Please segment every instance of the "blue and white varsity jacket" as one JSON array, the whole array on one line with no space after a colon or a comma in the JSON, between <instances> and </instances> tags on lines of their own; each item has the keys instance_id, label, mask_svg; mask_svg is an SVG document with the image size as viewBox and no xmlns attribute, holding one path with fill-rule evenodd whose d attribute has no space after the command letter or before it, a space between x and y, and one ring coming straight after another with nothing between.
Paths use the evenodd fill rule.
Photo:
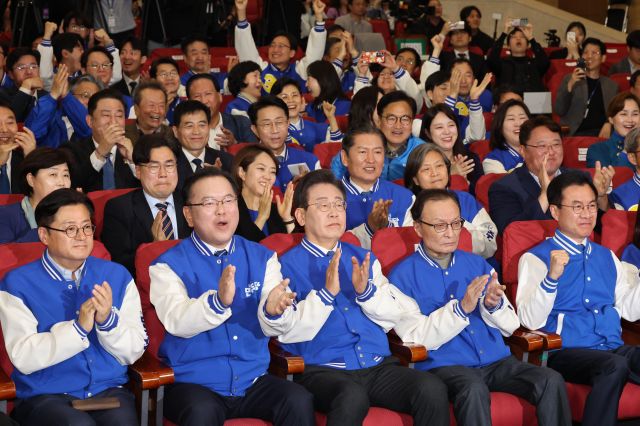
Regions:
<instances>
[{"instance_id":1,"label":"blue and white varsity jacket","mask_svg":"<svg viewBox=\"0 0 640 426\"><path fill-rule=\"evenodd\" d=\"M611 201L614 205L617 210L638 211L638 204L640 200L640 175L637 171L631 179L613 190L609 197Z\"/></svg>"}]
</instances>

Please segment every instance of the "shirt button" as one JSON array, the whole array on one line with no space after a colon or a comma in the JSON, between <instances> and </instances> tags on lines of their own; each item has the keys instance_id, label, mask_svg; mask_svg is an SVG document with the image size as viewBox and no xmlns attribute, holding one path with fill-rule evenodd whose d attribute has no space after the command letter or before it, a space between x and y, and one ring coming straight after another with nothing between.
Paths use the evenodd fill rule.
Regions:
<instances>
[{"instance_id":1,"label":"shirt button","mask_svg":"<svg viewBox=\"0 0 640 426\"><path fill-rule=\"evenodd\" d=\"M595 309L594 312L596 315L598 313L598 309Z\"/></svg>"},{"instance_id":2,"label":"shirt button","mask_svg":"<svg viewBox=\"0 0 640 426\"><path fill-rule=\"evenodd\" d=\"M484 352L485 351L481 350L478 352L482 355Z\"/></svg>"},{"instance_id":3,"label":"shirt button","mask_svg":"<svg viewBox=\"0 0 640 426\"><path fill-rule=\"evenodd\" d=\"M587 281L591 281L591 278L589 277L587 277Z\"/></svg>"},{"instance_id":4,"label":"shirt button","mask_svg":"<svg viewBox=\"0 0 640 426\"><path fill-rule=\"evenodd\" d=\"M357 349L360 350L361 350L361 346L358 346Z\"/></svg>"},{"instance_id":5,"label":"shirt button","mask_svg":"<svg viewBox=\"0 0 640 426\"><path fill-rule=\"evenodd\" d=\"M584 302L589 303L589 299L588 298L584 300L586 301Z\"/></svg>"},{"instance_id":6,"label":"shirt button","mask_svg":"<svg viewBox=\"0 0 640 426\"><path fill-rule=\"evenodd\" d=\"M234 376L234 380L238 380L238 376Z\"/></svg>"},{"instance_id":7,"label":"shirt button","mask_svg":"<svg viewBox=\"0 0 640 426\"><path fill-rule=\"evenodd\" d=\"M236 335L234 335L233 338L233 340L238 340L238 336Z\"/></svg>"},{"instance_id":8,"label":"shirt button","mask_svg":"<svg viewBox=\"0 0 640 426\"><path fill-rule=\"evenodd\" d=\"M93 396L92 395L91 391L90 393L89 391L87 395L89 396L87 397L89 397Z\"/></svg>"},{"instance_id":9,"label":"shirt button","mask_svg":"<svg viewBox=\"0 0 640 426\"><path fill-rule=\"evenodd\" d=\"M474 332L473 329L472 331L471 329L470 334L472 334L473 336Z\"/></svg>"},{"instance_id":10,"label":"shirt button","mask_svg":"<svg viewBox=\"0 0 640 426\"><path fill-rule=\"evenodd\" d=\"M448 271L445 271L445 275L448 275Z\"/></svg>"},{"instance_id":11,"label":"shirt button","mask_svg":"<svg viewBox=\"0 0 640 426\"><path fill-rule=\"evenodd\" d=\"M72 289L73 287L70 283L68 286L68 289Z\"/></svg>"},{"instance_id":12,"label":"shirt button","mask_svg":"<svg viewBox=\"0 0 640 426\"><path fill-rule=\"evenodd\" d=\"M356 333L356 330L354 329L351 330L352 333Z\"/></svg>"},{"instance_id":13,"label":"shirt button","mask_svg":"<svg viewBox=\"0 0 640 426\"><path fill-rule=\"evenodd\" d=\"M366 198L363 198L362 201L365 202L367 201Z\"/></svg>"},{"instance_id":14,"label":"shirt button","mask_svg":"<svg viewBox=\"0 0 640 426\"><path fill-rule=\"evenodd\" d=\"M454 297L453 293L452 295L451 293L450 298L453 299Z\"/></svg>"},{"instance_id":15,"label":"shirt button","mask_svg":"<svg viewBox=\"0 0 640 426\"><path fill-rule=\"evenodd\" d=\"M363 358L363 354L360 354L359 357L362 358Z\"/></svg>"},{"instance_id":16,"label":"shirt button","mask_svg":"<svg viewBox=\"0 0 640 426\"><path fill-rule=\"evenodd\" d=\"M345 306L344 311L348 311L348 307L346 307Z\"/></svg>"},{"instance_id":17,"label":"shirt button","mask_svg":"<svg viewBox=\"0 0 640 426\"><path fill-rule=\"evenodd\" d=\"M77 314L75 315L79 315L79 311L74 312Z\"/></svg>"},{"instance_id":18,"label":"shirt button","mask_svg":"<svg viewBox=\"0 0 640 426\"><path fill-rule=\"evenodd\" d=\"M221 264L221 260L219 258L217 261L217 264Z\"/></svg>"}]
</instances>

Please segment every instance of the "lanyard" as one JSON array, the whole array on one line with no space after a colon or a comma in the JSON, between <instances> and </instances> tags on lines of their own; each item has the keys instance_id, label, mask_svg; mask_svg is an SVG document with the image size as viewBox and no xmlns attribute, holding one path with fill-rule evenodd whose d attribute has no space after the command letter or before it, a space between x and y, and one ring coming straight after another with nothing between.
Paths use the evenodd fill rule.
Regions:
<instances>
[{"instance_id":1,"label":"lanyard","mask_svg":"<svg viewBox=\"0 0 640 426\"><path fill-rule=\"evenodd\" d=\"M599 79L598 79L595 84L595 86L591 92L586 102L586 107L583 119L586 119L590 109L590 103L593 96L599 87Z\"/></svg>"}]
</instances>

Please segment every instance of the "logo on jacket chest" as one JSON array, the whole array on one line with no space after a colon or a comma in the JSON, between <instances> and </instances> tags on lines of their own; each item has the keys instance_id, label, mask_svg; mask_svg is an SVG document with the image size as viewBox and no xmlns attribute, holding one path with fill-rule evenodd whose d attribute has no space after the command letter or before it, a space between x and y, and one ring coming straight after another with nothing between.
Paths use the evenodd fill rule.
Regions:
<instances>
[{"instance_id":1,"label":"logo on jacket chest","mask_svg":"<svg viewBox=\"0 0 640 426\"><path fill-rule=\"evenodd\" d=\"M261 284L260 282L256 281L249 283L247 287L244 288L245 298L249 298L250 297L256 292L260 290Z\"/></svg>"}]
</instances>

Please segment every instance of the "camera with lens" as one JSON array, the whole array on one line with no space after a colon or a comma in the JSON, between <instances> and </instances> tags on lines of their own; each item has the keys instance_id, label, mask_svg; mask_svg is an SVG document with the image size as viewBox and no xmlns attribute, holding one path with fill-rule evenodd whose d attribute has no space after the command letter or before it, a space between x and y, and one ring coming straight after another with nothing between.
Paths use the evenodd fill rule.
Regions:
<instances>
[{"instance_id":1,"label":"camera with lens","mask_svg":"<svg viewBox=\"0 0 640 426\"><path fill-rule=\"evenodd\" d=\"M548 47L559 47L560 45L560 39L558 35L557 34L557 30L555 29L549 29L548 32L543 33L546 37L546 42Z\"/></svg>"}]
</instances>

